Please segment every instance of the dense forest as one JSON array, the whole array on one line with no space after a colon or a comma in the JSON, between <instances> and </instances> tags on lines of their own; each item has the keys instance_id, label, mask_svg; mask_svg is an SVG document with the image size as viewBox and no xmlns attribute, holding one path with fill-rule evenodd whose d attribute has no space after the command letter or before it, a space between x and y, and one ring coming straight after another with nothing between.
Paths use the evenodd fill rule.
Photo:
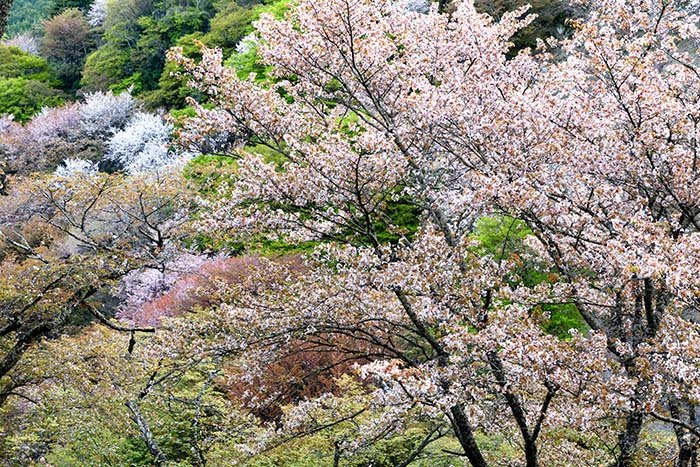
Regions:
<instances>
[{"instance_id":1,"label":"dense forest","mask_svg":"<svg viewBox=\"0 0 700 467\"><path fill-rule=\"evenodd\" d=\"M700 447L700 95L700 6L685 0L249 0L0 0L0 466L325 466L382 467L515 466L697 467Z\"/></svg>"}]
</instances>

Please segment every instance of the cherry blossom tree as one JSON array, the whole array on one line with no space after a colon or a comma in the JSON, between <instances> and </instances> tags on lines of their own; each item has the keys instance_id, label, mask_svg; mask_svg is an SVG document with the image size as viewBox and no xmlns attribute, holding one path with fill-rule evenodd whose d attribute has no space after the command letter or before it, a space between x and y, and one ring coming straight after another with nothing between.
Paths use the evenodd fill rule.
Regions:
<instances>
[{"instance_id":1,"label":"cherry blossom tree","mask_svg":"<svg viewBox=\"0 0 700 467\"><path fill-rule=\"evenodd\" d=\"M531 20L523 9L508 13L498 23L476 11L470 2L457 2L448 14L418 9L403 2L333 0L323 3L300 1L284 21L265 16L257 23L261 60L272 68L275 81L262 86L222 66L221 51L204 50L201 64L174 53L215 107L200 107L182 137L187 143L221 133L234 134L241 145L238 178L222 188L220 200L207 203L203 229L325 243L309 259L309 272L260 294L235 293L221 308L220 327L231 330L226 345L249 350L243 369L251 375L285 352L290 339L312 348L342 351L360 364L360 375L376 383L372 407L381 421L368 426L365 440L424 416L450 427L472 466L489 463L474 433L516 433L527 465L588 464L591 444L562 433L599 433L611 463L627 467L644 455L638 448L645 421L655 419L671 425L678 435L678 465L692 465L698 440L694 389L699 373L695 352L698 283L697 102L697 16L685 3L672 1L594 2L585 23L576 23L573 37L557 44L562 56L524 51L508 60L509 38ZM480 256L473 238L475 220L488 215L505 215L524 222L534 234L523 251L550 276L533 285L518 276L519 257ZM591 330L563 341L543 332L541 309L548 304L573 305ZM406 228L392 214L402 201L414 206L418 229ZM315 402L307 401L289 426L299 428Z\"/></svg>"},{"instance_id":2,"label":"cherry blossom tree","mask_svg":"<svg viewBox=\"0 0 700 467\"><path fill-rule=\"evenodd\" d=\"M266 88L238 80L234 71L223 68L219 51L205 51L201 66L180 58L219 107L213 110L199 108L200 118L192 122L188 135L193 139L226 130L275 151L284 160L278 168L252 153L240 161L239 178L212 211L207 228L233 228L243 235L269 232L291 240L312 239L331 240L337 247L320 250L309 275L284 291L274 288L261 299L248 296L222 308L222 314L245 329L242 341L266 335L297 339L313 348L338 350L334 344L342 335L350 338L345 351L349 359L364 363L362 375L377 382L377 415L386 419L367 428L367 439L380 435L381 427L399 428L414 417L432 417L449 425L472 465L486 465L486 459L475 438L475 429L519 431L527 465L539 465L538 442L543 429L585 423L590 416L585 410L571 411L570 394L582 395L591 378L585 368L601 365L600 339L587 340L589 361L581 361L580 340L560 341L542 331L524 305L504 305L516 296L508 281L512 264L478 257L470 241L472 223L480 213L477 199L462 182L467 172L432 139L421 102L431 96L433 106L444 106L456 85L473 93L468 102L476 106L497 79L514 90L533 69L527 59L505 61L509 36L524 24L516 11L497 24L465 2L449 17L432 9L427 15L393 2L336 2L321 7L302 2L285 23L266 18L257 25L262 39L261 54L279 78L294 75L297 79ZM405 232L390 216L392 206L409 196L423 225L417 232ZM252 357L249 366L271 360L284 351L283 341L270 337Z\"/></svg>"},{"instance_id":3,"label":"cherry blossom tree","mask_svg":"<svg viewBox=\"0 0 700 467\"><path fill-rule=\"evenodd\" d=\"M544 260L554 264L569 290L559 298L573 301L592 329L605 334L611 358L624 372L632 385L621 408L624 428L619 437L618 465L631 465L645 421L649 417L671 423L679 437L678 465L691 465L697 449L696 399L692 389L699 367L685 346L695 339L697 315L698 204L696 150L698 29L696 12L683 2L650 2L598 2L586 22L578 25L574 38L563 45L567 58L551 65L525 97L532 103L521 112L531 118L531 134L517 140L518 156L496 179L503 184L494 194L498 207L527 221L541 242ZM506 154L493 148L486 150L502 160Z\"/></svg>"}]
</instances>

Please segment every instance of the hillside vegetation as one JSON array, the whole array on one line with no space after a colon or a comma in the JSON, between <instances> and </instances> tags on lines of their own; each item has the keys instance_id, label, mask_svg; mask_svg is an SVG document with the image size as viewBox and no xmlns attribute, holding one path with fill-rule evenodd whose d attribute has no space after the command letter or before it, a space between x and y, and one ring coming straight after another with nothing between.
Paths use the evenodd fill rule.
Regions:
<instances>
[{"instance_id":1,"label":"hillside vegetation","mask_svg":"<svg viewBox=\"0 0 700 467\"><path fill-rule=\"evenodd\" d=\"M14 0L0 48L0 466L113 466L394 467L696 466L700 436L700 166L698 159L700 11L683 0L510 1L346 0Z\"/></svg>"}]
</instances>

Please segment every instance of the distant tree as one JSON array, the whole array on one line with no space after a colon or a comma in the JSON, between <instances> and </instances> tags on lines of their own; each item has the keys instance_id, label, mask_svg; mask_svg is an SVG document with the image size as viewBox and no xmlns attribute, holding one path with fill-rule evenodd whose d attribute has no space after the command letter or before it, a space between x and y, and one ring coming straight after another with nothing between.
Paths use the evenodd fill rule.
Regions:
<instances>
[{"instance_id":1,"label":"distant tree","mask_svg":"<svg viewBox=\"0 0 700 467\"><path fill-rule=\"evenodd\" d=\"M182 154L172 150L170 146L171 135L174 127L164 121L160 116L146 113L137 113L124 129L113 136L107 143L108 149L107 158L118 164L120 168L131 174L136 174L165 168L181 160Z\"/></svg>"},{"instance_id":2,"label":"distant tree","mask_svg":"<svg viewBox=\"0 0 700 467\"><path fill-rule=\"evenodd\" d=\"M89 11L87 15L87 20L90 26L95 27L99 27L103 26L106 20L108 12L108 7L107 0L95 0L91 6Z\"/></svg>"},{"instance_id":3,"label":"distant tree","mask_svg":"<svg viewBox=\"0 0 700 467\"><path fill-rule=\"evenodd\" d=\"M0 137L0 143L3 158L12 172L25 175L35 172L48 170L53 171L59 163L68 158L76 158L89 159L88 152L93 156L95 151L85 148L94 146L93 142L86 138L79 138L80 120L79 106L75 104L68 104L61 107L44 110L22 125L16 123L10 126Z\"/></svg>"},{"instance_id":4,"label":"distant tree","mask_svg":"<svg viewBox=\"0 0 700 467\"><path fill-rule=\"evenodd\" d=\"M76 9L72 8L44 22L44 35L41 45L41 52L53 66L64 83L64 88L68 90L74 90L79 82L85 58L92 46L92 41L89 27L82 12Z\"/></svg>"},{"instance_id":5,"label":"distant tree","mask_svg":"<svg viewBox=\"0 0 700 467\"><path fill-rule=\"evenodd\" d=\"M137 102L128 91L116 95L112 93L105 93L101 92L89 93L85 95L85 102L80 106L81 120L81 124L86 132L91 136L99 135L104 136L110 135L124 128L133 115L137 108Z\"/></svg>"},{"instance_id":6,"label":"distant tree","mask_svg":"<svg viewBox=\"0 0 700 467\"><path fill-rule=\"evenodd\" d=\"M16 47L25 52L34 55L39 55L39 42L37 38L29 33L23 33L18 35L17 35L8 40L4 41L2 44L12 47Z\"/></svg>"},{"instance_id":7,"label":"distant tree","mask_svg":"<svg viewBox=\"0 0 700 467\"><path fill-rule=\"evenodd\" d=\"M130 59L128 50L117 46L106 44L96 50L87 57L82 73L81 86L84 90L90 91L105 90L118 83L125 78L130 67Z\"/></svg>"}]
</instances>

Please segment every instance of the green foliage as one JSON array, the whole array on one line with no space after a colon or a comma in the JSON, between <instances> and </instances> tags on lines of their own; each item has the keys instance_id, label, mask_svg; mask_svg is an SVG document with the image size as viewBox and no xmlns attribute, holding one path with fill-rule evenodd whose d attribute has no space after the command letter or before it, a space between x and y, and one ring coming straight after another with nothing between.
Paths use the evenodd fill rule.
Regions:
<instances>
[{"instance_id":1,"label":"green foliage","mask_svg":"<svg viewBox=\"0 0 700 467\"><path fill-rule=\"evenodd\" d=\"M44 107L51 107L59 105L64 101L62 92L53 87L60 83L56 79L45 60L36 56L26 53L15 47L0 46L0 114L12 114L19 122L25 122Z\"/></svg>"},{"instance_id":2,"label":"green foliage","mask_svg":"<svg viewBox=\"0 0 700 467\"><path fill-rule=\"evenodd\" d=\"M25 52L16 47L0 46L0 78L21 78L54 84L58 84L54 75L51 70L47 61L37 56Z\"/></svg>"},{"instance_id":3,"label":"green foliage","mask_svg":"<svg viewBox=\"0 0 700 467\"><path fill-rule=\"evenodd\" d=\"M143 91L143 85L142 74L138 72L127 77L117 83L113 84L109 86L109 90L117 94L128 90L131 94L138 94Z\"/></svg>"},{"instance_id":4,"label":"green foliage","mask_svg":"<svg viewBox=\"0 0 700 467\"><path fill-rule=\"evenodd\" d=\"M259 18L262 13L269 14L278 19L282 19L289 8L290 0L263 0L261 5L256 6L254 9L255 15L255 19Z\"/></svg>"},{"instance_id":5,"label":"green foliage","mask_svg":"<svg viewBox=\"0 0 700 467\"><path fill-rule=\"evenodd\" d=\"M169 112L171 117L176 121L176 127L182 127L182 120L188 118L192 118L196 116L196 110L192 107L183 107L185 108L173 109Z\"/></svg>"},{"instance_id":6,"label":"green foliage","mask_svg":"<svg viewBox=\"0 0 700 467\"><path fill-rule=\"evenodd\" d=\"M396 243L403 237L411 239L419 229L420 221L421 209L414 204L410 199L404 197L396 201L392 200L387 203L382 212L383 219L375 224L375 230L377 239L381 243Z\"/></svg>"},{"instance_id":7,"label":"green foliage","mask_svg":"<svg viewBox=\"0 0 700 467\"><path fill-rule=\"evenodd\" d=\"M248 79L251 74L255 72L255 80L258 84L269 80L270 67L268 67L260 63L256 45L247 50L241 53L233 53L225 62L226 66L236 70L238 77L242 79Z\"/></svg>"},{"instance_id":8,"label":"green foliage","mask_svg":"<svg viewBox=\"0 0 700 467\"><path fill-rule=\"evenodd\" d=\"M269 81L269 76L271 69L260 63L256 44L250 44L245 50L232 53L230 57L226 60L225 65L236 70L238 75L242 79L247 79L254 72L256 76L255 81L260 83ZM259 19L260 15L264 13L271 14L277 18L282 18L289 7L289 0L275 0L255 7L251 13L251 22L248 26L245 33L252 32L252 21Z\"/></svg>"},{"instance_id":9,"label":"green foliage","mask_svg":"<svg viewBox=\"0 0 700 467\"><path fill-rule=\"evenodd\" d=\"M31 30L40 24L42 20L49 16L49 11L53 0L14 0L10 13L6 30L7 36L11 37Z\"/></svg>"},{"instance_id":10,"label":"green foliage","mask_svg":"<svg viewBox=\"0 0 700 467\"><path fill-rule=\"evenodd\" d=\"M281 16L283 11L287 8L288 0L265 2L261 4L243 5L238 2L222 1L215 4L216 13L209 22L209 32L197 32L180 37L173 44L183 49L183 53L188 57L196 59L200 58L200 43L208 47L221 47L225 55L232 55L228 65L237 69L242 77L246 77L254 70L258 76L258 80L265 79L267 74L267 69L257 63L257 55L255 47L244 53L236 53L235 48L244 37L253 31L252 23L264 12L272 13L276 16ZM152 106L165 106L171 108L177 108L185 106L187 97L202 98L188 86L186 80L178 76L179 67L173 63L166 63L162 68L156 89L148 93L145 97L146 102ZM199 30L204 31L205 27Z\"/></svg>"},{"instance_id":11,"label":"green foliage","mask_svg":"<svg viewBox=\"0 0 700 467\"><path fill-rule=\"evenodd\" d=\"M347 465L354 467L372 466L381 467L393 467L402 464L415 451L417 447L426 435L425 429L419 425L404 431L399 435L395 436L379 441L370 449L352 457L349 461ZM432 463L433 466L439 466L439 463ZM450 465L445 462L445 466Z\"/></svg>"},{"instance_id":12,"label":"green foliage","mask_svg":"<svg viewBox=\"0 0 700 467\"><path fill-rule=\"evenodd\" d=\"M165 63L165 52L181 37L206 28L208 21L208 14L204 11L191 7L189 8L173 8L167 9L165 16L156 18L152 16L140 18L138 22L141 32L132 59L133 67L141 73L141 81L145 90L152 90L157 88Z\"/></svg>"},{"instance_id":13,"label":"green foliage","mask_svg":"<svg viewBox=\"0 0 700 467\"><path fill-rule=\"evenodd\" d=\"M487 435L483 433L476 433L475 437L480 446L483 446L483 451L492 463L498 463L502 465L512 465L518 457L520 452L518 447L514 445L512 441L501 435L496 435L491 433ZM512 464L506 460L513 460Z\"/></svg>"},{"instance_id":14,"label":"green foliage","mask_svg":"<svg viewBox=\"0 0 700 467\"><path fill-rule=\"evenodd\" d=\"M188 78L180 76L181 68L173 62L166 62L164 66L158 82L157 89L149 92L143 96L144 100L149 106L154 107L162 106L173 109L180 109L186 106L186 99L189 97L199 97L199 94L188 86ZM194 58L200 58L199 47L195 42L202 39L202 33L194 33L183 37L178 40L175 45L182 48L184 53L188 56Z\"/></svg>"},{"instance_id":15,"label":"green foliage","mask_svg":"<svg viewBox=\"0 0 700 467\"><path fill-rule=\"evenodd\" d=\"M479 243L479 250L480 254L484 255L488 254L498 260L506 259L519 250L521 246L521 242L531 233L530 229L522 221L508 217L492 216L494 217L483 217L478 220L476 224L475 235Z\"/></svg>"},{"instance_id":16,"label":"green foliage","mask_svg":"<svg viewBox=\"0 0 700 467\"><path fill-rule=\"evenodd\" d=\"M140 17L150 15L153 11L153 2L150 0L122 0L108 2L108 14L104 26L104 40L106 45L113 47L121 47L127 49L132 49L138 39L140 31L138 21Z\"/></svg>"},{"instance_id":17,"label":"green foliage","mask_svg":"<svg viewBox=\"0 0 700 467\"><path fill-rule=\"evenodd\" d=\"M505 216L482 217L477 221L474 238L478 241L478 246L475 251L481 255L489 255L497 261L510 260L520 265L516 276L512 280L521 282L531 287L544 282L556 282L559 278L548 267L528 261L521 258L528 248L522 243L524 239L532 233L525 223L519 220ZM572 304L546 304L538 307L533 311L543 316L543 330L564 339L569 338L571 328L585 333L588 328L576 307Z\"/></svg>"},{"instance_id":18,"label":"green foliage","mask_svg":"<svg viewBox=\"0 0 700 467\"><path fill-rule=\"evenodd\" d=\"M318 241L308 241L293 243L281 238L262 238L256 237L247 242L241 247L247 252L267 257L276 257L300 254L311 253L315 247L319 246L322 243Z\"/></svg>"},{"instance_id":19,"label":"green foliage","mask_svg":"<svg viewBox=\"0 0 700 467\"><path fill-rule=\"evenodd\" d=\"M87 57L82 76L81 85L88 90L107 89L123 80L127 77L126 73L129 62L129 55L127 51L116 46L107 45L98 49Z\"/></svg>"},{"instance_id":20,"label":"green foliage","mask_svg":"<svg viewBox=\"0 0 700 467\"><path fill-rule=\"evenodd\" d=\"M88 58L83 74L82 84L89 89L121 89L132 85L135 94L146 93L146 100L150 105L182 106L187 95L183 85L169 76L176 69L172 66L164 73L166 51L181 39L189 36L198 37L209 29L209 19L214 13L213 7L207 2L165 0L156 2L145 0L128 0L111 4L105 27L102 46Z\"/></svg>"},{"instance_id":21,"label":"green foliage","mask_svg":"<svg viewBox=\"0 0 700 467\"><path fill-rule=\"evenodd\" d=\"M564 339L570 338L570 330L574 329L582 333L586 332L589 329L580 314L577 308L572 304L555 304L553 305L546 305L542 306L542 310L546 312L549 316L543 327L546 332Z\"/></svg>"},{"instance_id":22,"label":"green foliage","mask_svg":"<svg viewBox=\"0 0 700 467\"><path fill-rule=\"evenodd\" d=\"M52 0L51 5L49 11L49 16L55 16L60 14L69 9L79 9L85 11L91 6L93 0Z\"/></svg>"},{"instance_id":23,"label":"green foliage","mask_svg":"<svg viewBox=\"0 0 700 467\"><path fill-rule=\"evenodd\" d=\"M186 179L194 183L200 193L207 195L216 195L222 183L231 181L233 174L237 167L236 161L233 157L214 155L200 155L189 161L184 170L184 175Z\"/></svg>"},{"instance_id":24,"label":"green foliage","mask_svg":"<svg viewBox=\"0 0 700 467\"><path fill-rule=\"evenodd\" d=\"M267 79L267 69L258 63L256 47L252 47L244 53L233 53L242 38L253 30L252 24L263 13L269 13L281 18L288 7L289 0L239 1L220 0L216 3L168 0L126 0L111 3L100 48L88 56L83 67L80 85L87 91L111 89L117 91L131 88L134 94L140 94L147 105L152 107L180 108L186 106L186 97L202 97L187 86L186 80L178 76L179 69L174 63L165 63L165 53L171 47L176 45L183 48L186 55L193 58L199 58L199 42L209 47L221 47L226 55L232 54L228 64L238 70L240 75L246 77L252 72L256 72L258 81ZM61 0L54 3L55 12L76 6L83 7L84 0Z\"/></svg>"},{"instance_id":25,"label":"green foliage","mask_svg":"<svg viewBox=\"0 0 700 467\"><path fill-rule=\"evenodd\" d=\"M11 465L36 465L31 461L43 455L49 464L56 467L120 465L138 452L135 446L130 446L128 441L137 435L126 422L127 418L126 408L115 398L103 398L97 403L77 411L60 403L65 400L84 401L84 396L73 388L57 385L43 395L42 403L23 415L28 419L25 426L16 427L16 433L8 439L3 454Z\"/></svg>"},{"instance_id":26,"label":"green foliage","mask_svg":"<svg viewBox=\"0 0 700 467\"><path fill-rule=\"evenodd\" d=\"M225 55L232 53L239 42L243 37L253 31L253 23L264 13L270 14L281 19L288 8L289 0L264 0L260 2L251 2L247 5L243 5L239 2L235 2L224 0L220 0L215 4L216 14L212 19L209 33L204 36L202 42L206 45L212 47L219 47L223 49Z\"/></svg>"},{"instance_id":27,"label":"green foliage","mask_svg":"<svg viewBox=\"0 0 700 467\"><path fill-rule=\"evenodd\" d=\"M112 1L109 5L103 38L103 44L87 58L83 73L81 84L87 90L106 90L137 72L134 68L132 61L132 55L139 39L140 29L138 22L141 17L153 12L153 3L149 0L126 0L124 1ZM133 77L130 84L135 84Z\"/></svg>"},{"instance_id":28,"label":"green foliage","mask_svg":"<svg viewBox=\"0 0 700 467\"><path fill-rule=\"evenodd\" d=\"M252 23L256 17L256 15L253 9L244 7L235 2L219 0L216 5L217 14L211 19L210 30L201 40L206 45L211 47L216 46L221 47L226 55L232 52L240 40L247 34L252 31Z\"/></svg>"},{"instance_id":29,"label":"green foliage","mask_svg":"<svg viewBox=\"0 0 700 467\"><path fill-rule=\"evenodd\" d=\"M278 170L282 170L284 163L288 160L286 156L278 151L262 144L252 144L245 147L244 150L249 153L259 155L263 157L264 162L269 164L274 163Z\"/></svg>"}]
</instances>

